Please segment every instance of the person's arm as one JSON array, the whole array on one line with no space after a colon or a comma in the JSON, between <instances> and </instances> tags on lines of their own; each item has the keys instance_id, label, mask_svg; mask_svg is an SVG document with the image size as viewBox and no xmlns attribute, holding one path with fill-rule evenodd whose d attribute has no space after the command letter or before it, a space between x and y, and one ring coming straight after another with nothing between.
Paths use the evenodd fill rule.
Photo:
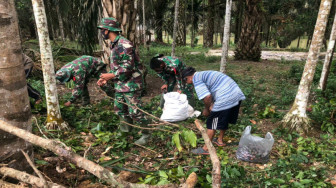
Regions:
<instances>
[{"instance_id":1,"label":"person's arm","mask_svg":"<svg viewBox=\"0 0 336 188\"><path fill-rule=\"evenodd\" d=\"M203 115L206 116L208 116L210 114L211 110L212 109L210 109L213 103L212 97L211 94L207 96L203 99L205 106L203 111Z\"/></svg>"}]
</instances>

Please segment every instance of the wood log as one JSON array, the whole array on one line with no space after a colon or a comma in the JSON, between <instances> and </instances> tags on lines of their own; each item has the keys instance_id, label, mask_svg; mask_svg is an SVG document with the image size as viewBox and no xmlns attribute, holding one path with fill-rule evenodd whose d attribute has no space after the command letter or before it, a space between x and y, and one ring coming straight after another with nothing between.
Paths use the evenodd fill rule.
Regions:
<instances>
[{"instance_id":1,"label":"wood log","mask_svg":"<svg viewBox=\"0 0 336 188\"><path fill-rule=\"evenodd\" d=\"M5 176L13 178L25 183L26 183L39 187L43 187L46 185L41 180L40 178L29 174L25 172L19 171L15 169L6 167L0 167L0 174L4 175ZM65 188L64 186L53 183L48 181L47 183L49 188ZM1 181L0 183L1 185Z\"/></svg>"},{"instance_id":2,"label":"wood log","mask_svg":"<svg viewBox=\"0 0 336 188\"><path fill-rule=\"evenodd\" d=\"M205 143L208 149L213 167L212 174L212 187L215 188L220 188L221 182L220 167L220 163L217 155L216 150L213 145L205 130L199 121L199 120L196 119L195 122L196 126L199 130L201 133Z\"/></svg>"}]
</instances>

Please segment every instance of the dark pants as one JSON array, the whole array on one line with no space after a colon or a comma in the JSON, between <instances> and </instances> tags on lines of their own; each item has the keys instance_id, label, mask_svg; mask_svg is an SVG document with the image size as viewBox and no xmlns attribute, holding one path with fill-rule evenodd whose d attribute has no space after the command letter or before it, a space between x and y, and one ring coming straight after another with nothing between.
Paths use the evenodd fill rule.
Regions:
<instances>
[{"instance_id":1,"label":"dark pants","mask_svg":"<svg viewBox=\"0 0 336 188\"><path fill-rule=\"evenodd\" d=\"M35 101L42 99L41 94L28 83L27 84L28 96L34 99L35 99ZM26 77L27 79L30 74L32 70L32 68L28 69L25 70Z\"/></svg>"}]
</instances>

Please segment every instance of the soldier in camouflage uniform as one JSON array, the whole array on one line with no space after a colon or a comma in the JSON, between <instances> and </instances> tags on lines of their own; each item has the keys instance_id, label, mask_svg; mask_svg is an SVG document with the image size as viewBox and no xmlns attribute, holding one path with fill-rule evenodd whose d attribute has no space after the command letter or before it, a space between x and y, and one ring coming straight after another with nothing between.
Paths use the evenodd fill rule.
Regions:
<instances>
[{"instance_id":1,"label":"soldier in camouflage uniform","mask_svg":"<svg viewBox=\"0 0 336 188\"><path fill-rule=\"evenodd\" d=\"M82 97L82 104L85 105L90 104L90 98L87 85L90 78L95 78L99 79L101 73L106 73L106 65L102 61L97 58L90 56L81 56L73 61L66 64L61 69L57 71L56 75L56 79L63 83L68 82L73 79L75 86L72 92L72 95L69 101L64 104L65 106L69 106L73 103L79 98ZM113 88L106 86L101 87L109 96L113 96Z\"/></svg>"},{"instance_id":2,"label":"soldier in camouflage uniform","mask_svg":"<svg viewBox=\"0 0 336 188\"><path fill-rule=\"evenodd\" d=\"M106 74L102 74L101 79L96 83L99 85L105 84L107 80L114 79L115 96L114 111L126 122L131 123L136 122L142 126L145 126L149 123L144 114L135 108L132 108L133 105L141 106L141 94L144 83L143 82L143 76L144 68L140 61L138 54L137 54L133 45L129 40L120 35L121 31L119 22L114 18L103 18L98 28L101 29L103 38L111 41L111 46L110 65L111 71ZM146 131L142 131L142 137L134 143L143 145L146 144L150 134ZM124 124L120 124L120 130L124 132L129 132L129 126ZM126 103L129 105L125 105L117 101L121 101Z\"/></svg>"},{"instance_id":3,"label":"soldier in camouflage uniform","mask_svg":"<svg viewBox=\"0 0 336 188\"><path fill-rule=\"evenodd\" d=\"M173 91L176 84L177 84L177 92L182 93L182 92L187 95L189 104L194 107L195 103L194 97L193 94L193 86L194 85L185 83L182 79L182 72L186 67L184 63L179 59L177 57L165 56L161 54L157 55L151 59L150 66L158 75L160 77L164 80L164 84L161 88L162 91L172 92ZM162 95L160 104L161 108L162 108L164 104L164 99Z\"/></svg>"}]
</instances>

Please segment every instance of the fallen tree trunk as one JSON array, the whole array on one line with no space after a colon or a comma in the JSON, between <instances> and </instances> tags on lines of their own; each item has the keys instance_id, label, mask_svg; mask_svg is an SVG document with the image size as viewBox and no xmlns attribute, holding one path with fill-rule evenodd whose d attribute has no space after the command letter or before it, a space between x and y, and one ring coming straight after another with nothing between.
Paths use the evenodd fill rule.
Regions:
<instances>
[{"instance_id":1,"label":"fallen tree trunk","mask_svg":"<svg viewBox=\"0 0 336 188\"><path fill-rule=\"evenodd\" d=\"M216 153L216 150L213 145L205 130L199 121L199 120L196 119L195 122L196 126L199 130L201 133L205 143L208 149L213 167L212 174L212 187L215 188L220 188L221 184L220 165L220 163L218 157Z\"/></svg>"},{"instance_id":2,"label":"fallen tree trunk","mask_svg":"<svg viewBox=\"0 0 336 188\"><path fill-rule=\"evenodd\" d=\"M61 142L42 138L24 130L13 126L1 120L0 121L0 129L9 133L17 136L35 145L37 145L51 151L60 156L65 158L77 166L86 170L100 179L104 181L113 187L124 188L124 187L131 188L155 188L153 187L162 188L176 188L180 186L169 184L171 185L155 186L148 185L142 184L135 184L131 183L121 180L113 173L107 169L89 160L78 155L71 150L71 148L67 148L65 144ZM179 187L181 187L185 185L183 184Z\"/></svg>"},{"instance_id":3,"label":"fallen tree trunk","mask_svg":"<svg viewBox=\"0 0 336 188\"><path fill-rule=\"evenodd\" d=\"M38 177L34 176L24 172L16 170L16 169L5 167L0 167L0 174L1 174L5 176L13 178L25 183L26 183L39 187L44 187L45 185L43 181ZM51 188L64 188L66 187L51 182L47 182L48 187ZM1 185L0 187L2 187Z\"/></svg>"}]
</instances>

